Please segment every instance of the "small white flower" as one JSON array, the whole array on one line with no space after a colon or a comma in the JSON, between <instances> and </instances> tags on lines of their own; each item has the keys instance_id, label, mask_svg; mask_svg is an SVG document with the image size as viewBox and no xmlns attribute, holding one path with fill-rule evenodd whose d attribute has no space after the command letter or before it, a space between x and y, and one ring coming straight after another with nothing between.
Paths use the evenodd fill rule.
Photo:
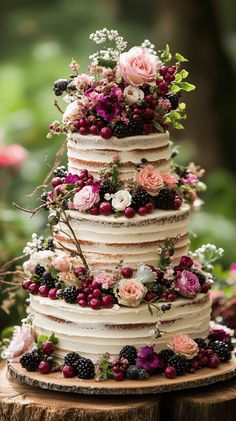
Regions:
<instances>
[{"instance_id":1,"label":"small white flower","mask_svg":"<svg viewBox=\"0 0 236 421\"><path fill-rule=\"evenodd\" d=\"M145 263L140 263L138 267L137 274L137 279L144 284L151 282L154 282L156 279L156 273L152 271L152 269L144 264Z\"/></svg>"},{"instance_id":2,"label":"small white flower","mask_svg":"<svg viewBox=\"0 0 236 421\"><path fill-rule=\"evenodd\" d=\"M122 211L129 206L130 206L132 199L132 197L130 193L126 190L120 190L114 194L112 200L112 206L115 210L120 211Z\"/></svg>"},{"instance_id":3,"label":"small white flower","mask_svg":"<svg viewBox=\"0 0 236 421\"><path fill-rule=\"evenodd\" d=\"M104 196L105 200L109 201L110 200L113 198L114 194L106 193Z\"/></svg>"},{"instance_id":4,"label":"small white flower","mask_svg":"<svg viewBox=\"0 0 236 421\"><path fill-rule=\"evenodd\" d=\"M130 85L129 85L124 89L124 93L123 91L126 100L129 105L136 103L144 98L144 92L140 89L134 86Z\"/></svg>"}]
</instances>

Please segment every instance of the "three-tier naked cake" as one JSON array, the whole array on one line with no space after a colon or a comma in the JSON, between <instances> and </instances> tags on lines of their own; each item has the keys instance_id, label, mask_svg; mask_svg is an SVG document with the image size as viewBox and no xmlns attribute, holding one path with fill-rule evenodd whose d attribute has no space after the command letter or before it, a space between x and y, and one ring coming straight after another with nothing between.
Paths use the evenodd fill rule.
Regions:
<instances>
[{"instance_id":1,"label":"three-tier naked cake","mask_svg":"<svg viewBox=\"0 0 236 421\"><path fill-rule=\"evenodd\" d=\"M48 221L51 227L52 237L45 239L34 234L24 251L29 257L23 266L27 277L22 286L30 292L29 312L32 323L30 329L37 343L36 349L21 356L21 365L30 371L50 372L53 362L47 356L54 352L57 363L62 364L63 377L100 378L143 378L151 374L165 372L166 377L175 376L204 365L217 366L219 362L229 358L229 344L216 344L208 339L211 305L208 291L212 282L211 263L220 252L209 244L193 253L189 253L188 222L190 211L198 200L197 193L206 186L199 180L204 171L192 163L185 168L174 161L176 152L169 137L168 127L182 128L182 121L186 118L184 102L180 101L182 91L191 91L195 86L185 81L189 73L181 66L185 58L176 52L173 61L168 45L158 56L153 45L148 41L125 52L126 43L117 31L104 29L90 36L97 44L114 43L113 47L103 48L92 56L87 74L80 73L78 63L73 60L70 66L72 73L69 79L60 79L54 83L54 92L58 97L63 94L67 105L61 122L55 121L51 124L49 135L65 133L67 137L68 170L65 166L55 167L50 191L45 191L41 196L42 207L49 211ZM26 329L29 317L22 328Z\"/></svg>"}]
</instances>

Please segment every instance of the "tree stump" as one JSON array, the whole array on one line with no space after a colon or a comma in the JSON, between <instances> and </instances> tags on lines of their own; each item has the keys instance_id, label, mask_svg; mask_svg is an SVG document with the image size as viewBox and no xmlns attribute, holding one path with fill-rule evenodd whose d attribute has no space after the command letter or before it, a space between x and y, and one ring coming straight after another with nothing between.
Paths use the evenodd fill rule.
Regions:
<instances>
[{"instance_id":1,"label":"tree stump","mask_svg":"<svg viewBox=\"0 0 236 421\"><path fill-rule=\"evenodd\" d=\"M206 388L201 388L162 395L160 421L164 420L173 421L223 421L231 421L235 420L236 412L236 378L233 378L224 382L209 386Z\"/></svg>"},{"instance_id":2,"label":"tree stump","mask_svg":"<svg viewBox=\"0 0 236 421\"><path fill-rule=\"evenodd\" d=\"M160 400L158 396L149 397L145 396L115 397L96 397L57 392L48 391L31 387L20 383L8 376L5 364L0 364L0 421L22 421L26 420L35 421L132 421L159 421L159 414Z\"/></svg>"}]
</instances>

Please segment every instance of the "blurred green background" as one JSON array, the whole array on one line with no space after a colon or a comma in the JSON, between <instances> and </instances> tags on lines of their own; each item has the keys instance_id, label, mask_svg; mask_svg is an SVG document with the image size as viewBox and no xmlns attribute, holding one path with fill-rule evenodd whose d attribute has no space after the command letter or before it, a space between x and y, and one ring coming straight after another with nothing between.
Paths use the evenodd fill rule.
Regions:
<instances>
[{"instance_id":1,"label":"blurred green background","mask_svg":"<svg viewBox=\"0 0 236 421\"><path fill-rule=\"evenodd\" d=\"M116 28L128 41L128 48L140 44L145 38L150 39L160 50L169 42L172 50L180 52L189 58L187 68L190 72L190 81L197 85L197 90L185 97L189 116L184 131L172 133L172 139L181 146L178 162L187 163L191 160L201 164L207 171L206 181L209 187L203 198L205 202L204 210L192 216L192 249L205 242L213 242L226 250L222 263L226 269L236 258L236 223L235 219L236 199L235 135L236 131L236 32L236 4L234 0L180 0L175 2L168 0L71 0L34 0L2 0L0 20L1 43L0 68L0 146L19 142L30 152L20 169L0 168L0 260L5 261L21 253L24 243L31 235L32 231L45 232L46 214L42 211L32 219L12 206L13 201L23 206L36 207L38 197L30 198L26 196L42 181L48 170L47 161L51 164L63 140L60 136L50 141L46 139L49 122L60 117L53 104L54 96L52 91L53 81L70 75L68 66L73 56L81 65L82 70L86 71L89 56L97 49L89 40L89 34L101 27ZM15 321L17 311L21 313L23 307L20 300L16 309L9 317L0 312L0 328L5 324Z\"/></svg>"}]
</instances>

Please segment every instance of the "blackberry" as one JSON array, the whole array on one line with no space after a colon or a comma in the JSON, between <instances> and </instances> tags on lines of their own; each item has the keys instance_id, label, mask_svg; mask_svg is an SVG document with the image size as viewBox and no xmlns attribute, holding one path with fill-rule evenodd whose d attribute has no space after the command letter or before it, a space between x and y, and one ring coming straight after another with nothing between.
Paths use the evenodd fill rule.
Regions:
<instances>
[{"instance_id":1,"label":"blackberry","mask_svg":"<svg viewBox=\"0 0 236 421\"><path fill-rule=\"evenodd\" d=\"M165 366L169 365L170 358L171 359L174 355L174 351L173 351L170 349L164 349L160 351L158 355L160 355L160 356L162 359Z\"/></svg>"},{"instance_id":2,"label":"blackberry","mask_svg":"<svg viewBox=\"0 0 236 421\"><path fill-rule=\"evenodd\" d=\"M39 276L40 277L42 277L45 272L46 272L45 268L39 264L38 263L35 269L35 274Z\"/></svg>"},{"instance_id":3,"label":"blackberry","mask_svg":"<svg viewBox=\"0 0 236 421\"><path fill-rule=\"evenodd\" d=\"M63 297L66 302L72 304L76 302L77 290L76 286L74 285L73 285L66 287L64 290Z\"/></svg>"},{"instance_id":4,"label":"blackberry","mask_svg":"<svg viewBox=\"0 0 236 421\"><path fill-rule=\"evenodd\" d=\"M143 134L143 125L142 118L141 118L137 121L131 119L128 126L129 136L134 136Z\"/></svg>"},{"instance_id":5,"label":"blackberry","mask_svg":"<svg viewBox=\"0 0 236 421\"><path fill-rule=\"evenodd\" d=\"M64 79L60 79L54 82L53 90L56 96L61 96L64 91L66 90L68 83L68 81Z\"/></svg>"},{"instance_id":6,"label":"blackberry","mask_svg":"<svg viewBox=\"0 0 236 421\"><path fill-rule=\"evenodd\" d=\"M179 96L175 93L167 93L165 97L169 100L171 104L172 110L176 110L174 109L178 108L179 100Z\"/></svg>"},{"instance_id":7,"label":"blackberry","mask_svg":"<svg viewBox=\"0 0 236 421\"><path fill-rule=\"evenodd\" d=\"M168 364L176 369L177 375L181 375L185 374L185 372L188 366L188 362L187 362L186 358L183 357L178 355L172 355L174 356L170 358Z\"/></svg>"},{"instance_id":8,"label":"blackberry","mask_svg":"<svg viewBox=\"0 0 236 421\"><path fill-rule=\"evenodd\" d=\"M154 283L152 287L152 292L154 292L159 296L162 294L163 290L164 287L159 283Z\"/></svg>"},{"instance_id":9,"label":"blackberry","mask_svg":"<svg viewBox=\"0 0 236 421\"><path fill-rule=\"evenodd\" d=\"M101 184L99 193L102 201L103 199L104 201L104 197L106 193L113 194L115 193L116 189L112 186L110 182L106 182L102 184Z\"/></svg>"},{"instance_id":10,"label":"blackberry","mask_svg":"<svg viewBox=\"0 0 236 421\"><path fill-rule=\"evenodd\" d=\"M62 289L58 289L56 295L58 299L63 299L64 297L64 290Z\"/></svg>"},{"instance_id":11,"label":"blackberry","mask_svg":"<svg viewBox=\"0 0 236 421\"><path fill-rule=\"evenodd\" d=\"M129 365L135 365L136 360L137 356L137 351L135 347L131 345L125 345L121 350L119 354L119 358L123 358L122 357L127 359L129 363Z\"/></svg>"},{"instance_id":12,"label":"blackberry","mask_svg":"<svg viewBox=\"0 0 236 421\"><path fill-rule=\"evenodd\" d=\"M123 138L129 135L129 129L126 123L122 121L116 121L112 126L112 130L113 136L117 137L118 138Z\"/></svg>"},{"instance_id":13,"label":"blackberry","mask_svg":"<svg viewBox=\"0 0 236 421\"><path fill-rule=\"evenodd\" d=\"M202 286L205 282L206 281L206 277L204 275L197 271L193 271L194 275L195 273L197 277L198 277L200 285Z\"/></svg>"},{"instance_id":14,"label":"blackberry","mask_svg":"<svg viewBox=\"0 0 236 421\"><path fill-rule=\"evenodd\" d=\"M40 356L36 353L30 352L26 352L20 359L20 365L28 371L33 372L31 371L36 371L41 361L41 360Z\"/></svg>"},{"instance_id":15,"label":"blackberry","mask_svg":"<svg viewBox=\"0 0 236 421\"><path fill-rule=\"evenodd\" d=\"M132 194L132 201L131 205L137 212L139 208L144 206L151 201L151 197L144 189L140 189L138 190Z\"/></svg>"},{"instance_id":16,"label":"blackberry","mask_svg":"<svg viewBox=\"0 0 236 421\"><path fill-rule=\"evenodd\" d=\"M47 193L46 191L42 193L40 197L40 200L44 202L47 202L48 195L48 191Z\"/></svg>"},{"instance_id":17,"label":"blackberry","mask_svg":"<svg viewBox=\"0 0 236 421\"><path fill-rule=\"evenodd\" d=\"M54 251L55 249L54 243L54 239L51 237L47 239L47 243L46 248L48 250Z\"/></svg>"},{"instance_id":18,"label":"blackberry","mask_svg":"<svg viewBox=\"0 0 236 421\"><path fill-rule=\"evenodd\" d=\"M54 173L54 177L56 177L65 178L67 175L67 171L65 166L60 166L56 168L53 173Z\"/></svg>"},{"instance_id":19,"label":"blackberry","mask_svg":"<svg viewBox=\"0 0 236 421\"><path fill-rule=\"evenodd\" d=\"M45 285L50 289L55 288L55 279L51 276L50 272L44 272L41 278L41 285Z\"/></svg>"},{"instance_id":20,"label":"blackberry","mask_svg":"<svg viewBox=\"0 0 236 421\"><path fill-rule=\"evenodd\" d=\"M74 352L72 352L68 353L65 357L64 362L65 365L70 365L74 367L75 369L76 367L76 365L81 357L78 353Z\"/></svg>"},{"instance_id":21,"label":"blackberry","mask_svg":"<svg viewBox=\"0 0 236 421\"><path fill-rule=\"evenodd\" d=\"M194 338L194 340L197 344L199 348L200 350L200 348L205 349L207 349L207 345L203 338Z\"/></svg>"},{"instance_id":22,"label":"blackberry","mask_svg":"<svg viewBox=\"0 0 236 421\"><path fill-rule=\"evenodd\" d=\"M126 375L128 379L137 380L143 380L149 377L149 376L146 370L139 367L135 365L131 365L127 368Z\"/></svg>"},{"instance_id":23,"label":"blackberry","mask_svg":"<svg viewBox=\"0 0 236 421\"><path fill-rule=\"evenodd\" d=\"M174 208L174 204L176 193L174 189L172 189L164 188L164 190L163 188L155 199L155 207L161 209L165 210L169 210Z\"/></svg>"},{"instance_id":24,"label":"blackberry","mask_svg":"<svg viewBox=\"0 0 236 421\"><path fill-rule=\"evenodd\" d=\"M94 378L95 374L95 370L93 362L89 359L81 357L78 361L76 365L76 369L77 377L83 379L89 379Z\"/></svg>"},{"instance_id":25,"label":"blackberry","mask_svg":"<svg viewBox=\"0 0 236 421\"><path fill-rule=\"evenodd\" d=\"M231 348L229 344L221 341L214 341L209 344L209 346L218 357L221 362L224 362L230 360L231 356Z\"/></svg>"}]
</instances>

